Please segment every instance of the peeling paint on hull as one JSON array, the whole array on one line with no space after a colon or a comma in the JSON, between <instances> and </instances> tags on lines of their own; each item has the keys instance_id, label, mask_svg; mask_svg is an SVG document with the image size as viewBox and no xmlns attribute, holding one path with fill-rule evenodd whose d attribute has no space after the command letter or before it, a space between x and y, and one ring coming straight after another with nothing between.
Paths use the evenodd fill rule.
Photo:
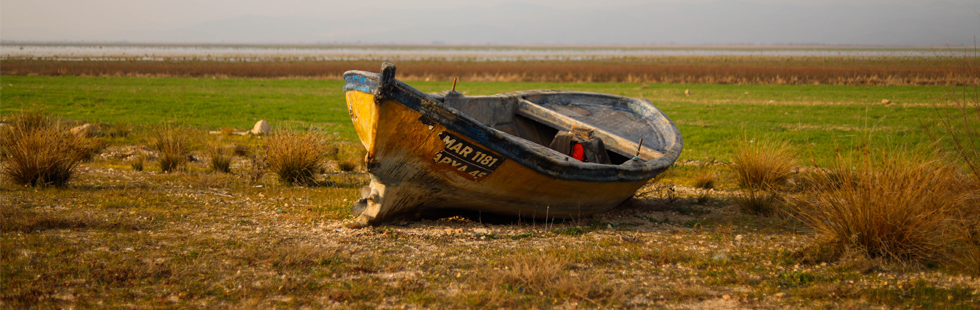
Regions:
<instances>
[{"instance_id":1,"label":"peeling paint on hull","mask_svg":"<svg viewBox=\"0 0 980 310\"><path fill-rule=\"evenodd\" d=\"M667 169L681 151L681 137L673 123L645 100L597 94L560 92L523 92L484 97L464 97L452 91L443 95L422 93L394 79L394 66L384 64L381 75L353 70L345 74L345 90L351 119L367 153L365 160L371 177L371 184L362 191L363 198L351 208L358 217L358 225L374 225L394 220L415 219L426 212L443 209L466 210L530 218L577 218L607 211L623 202L651 178ZM525 98L546 99L564 95L573 98L621 99L628 105L640 105L654 116L642 118L642 127L662 127L666 132L646 134L652 140L659 140L660 149L648 148L637 158L615 165L582 163L526 139L506 132L516 115L519 120L534 119L541 125L566 130L563 126L582 125L581 121L549 112ZM595 128L615 147L610 152L624 153L624 149L636 144L629 140L644 134L616 133L605 128ZM464 114L461 110L478 109L479 113Z\"/></svg>"}]
</instances>

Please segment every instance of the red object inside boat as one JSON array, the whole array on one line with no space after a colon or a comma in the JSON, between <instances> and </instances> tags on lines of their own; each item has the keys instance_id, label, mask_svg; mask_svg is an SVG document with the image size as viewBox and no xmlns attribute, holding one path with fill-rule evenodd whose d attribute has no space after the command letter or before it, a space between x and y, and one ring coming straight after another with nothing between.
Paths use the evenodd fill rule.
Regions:
<instances>
[{"instance_id":1,"label":"red object inside boat","mask_svg":"<svg viewBox=\"0 0 980 310\"><path fill-rule=\"evenodd\" d=\"M573 157L578 160L580 161L584 161L584 149L582 145L577 143L574 143L573 148Z\"/></svg>"}]
</instances>

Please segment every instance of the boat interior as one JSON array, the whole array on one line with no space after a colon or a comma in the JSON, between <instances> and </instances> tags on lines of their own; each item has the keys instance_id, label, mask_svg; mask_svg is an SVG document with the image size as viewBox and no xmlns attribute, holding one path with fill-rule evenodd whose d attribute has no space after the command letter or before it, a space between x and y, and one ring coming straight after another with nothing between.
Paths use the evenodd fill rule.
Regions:
<instances>
[{"instance_id":1,"label":"boat interior","mask_svg":"<svg viewBox=\"0 0 980 310\"><path fill-rule=\"evenodd\" d=\"M629 107L629 98L610 96L597 96L584 93L556 93L518 95L510 94L468 97L454 91L446 91L439 94L432 94L434 99L492 128L516 137L530 147L555 158L567 158L566 154L558 149L553 149L556 136L567 134L574 129L587 131L588 139L598 139L604 147L600 151L608 155L605 164L620 165L637 156L647 161L662 156L663 139L649 122L637 116Z\"/></svg>"}]
</instances>

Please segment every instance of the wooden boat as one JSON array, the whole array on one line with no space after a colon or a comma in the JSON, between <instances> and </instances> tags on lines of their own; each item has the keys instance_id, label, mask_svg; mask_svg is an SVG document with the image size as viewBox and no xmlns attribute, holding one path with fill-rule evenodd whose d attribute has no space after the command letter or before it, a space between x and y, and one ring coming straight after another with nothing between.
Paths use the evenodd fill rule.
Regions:
<instances>
[{"instance_id":1,"label":"wooden boat","mask_svg":"<svg viewBox=\"0 0 980 310\"><path fill-rule=\"evenodd\" d=\"M587 92L536 90L485 96L465 96L454 90L436 94L423 93L394 78L396 66L384 63L380 74L361 71L349 71L344 74L346 99L350 116L367 154L365 158L371 181L361 190L362 198L350 208L357 219L355 226L372 225L398 220L409 220L442 212L464 212L521 217L525 219L579 218L610 210L630 197L649 180L667 169L678 157L682 149L682 135L669 118L647 100ZM549 148L558 137L565 136L575 127L577 141L599 141L605 150L597 149L608 157L607 163L583 162L564 152Z\"/></svg>"}]
</instances>

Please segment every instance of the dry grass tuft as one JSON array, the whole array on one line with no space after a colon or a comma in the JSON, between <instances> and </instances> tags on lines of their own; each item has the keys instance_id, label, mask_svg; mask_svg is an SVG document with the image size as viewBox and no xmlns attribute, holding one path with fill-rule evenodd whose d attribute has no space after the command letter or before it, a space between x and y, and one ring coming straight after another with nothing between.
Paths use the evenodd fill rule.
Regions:
<instances>
[{"instance_id":1,"label":"dry grass tuft","mask_svg":"<svg viewBox=\"0 0 980 310\"><path fill-rule=\"evenodd\" d=\"M278 175L280 181L289 184L311 184L315 183L316 174L322 170L322 165L326 152L325 141L323 137L314 133L296 133L288 131L280 131L268 137L266 159L270 169Z\"/></svg>"},{"instance_id":2,"label":"dry grass tuft","mask_svg":"<svg viewBox=\"0 0 980 310\"><path fill-rule=\"evenodd\" d=\"M206 150L207 154L210 158L210 169L215 172L230 173L230 168L232 160L230 153L225 147L218 145L218 142L212 142L206 145Z\"/></svg>"},{"instance_id":3,"label":"dry grass tuft","mask_svg":"<svg viewBox=\"0 0 980 310\"><path fill-rule=\"evenodd\" d=\"M775 214L782 209L782 198L778 193L771 191L752 189L740 191L734 198L734 201L741 211L748 214L761 215L766 216Z\"/></svg>"},{"instance_id":4,"label":"dry grass tuft","mask_svg":"<svg viewBox=\"0 0 980 310\"><path fill-rule=\"evenodd\" d=\"M16 184L34 186L62 186L70 180L79 164L87 158L91 158L91 151L88 139L74 135L63 124L53 121L40 111L30 111L13 116L10 121L0 132L0 152L5 162L2 173Z\"/></svg>"},{"instance_id":5,"label":"dry grass tuft","mask_svg":"<svg viewBox=\"0 0 980 310\"><path fill-rule=\"evenodd\" d=\"M358 170L362 165L366 151L357 143L342 143L344 142L335 144L337 151L334 156L334 158L338 164L338 169L345 172L350 172Z\"/></svg>"},{"instance_id":6,"label":"dry grass tuft","mask_svg":"<svg viewBox=\"0 0 980 310\"><path fill-rule=\"evenodd\" d=\"M143 171L146 159L146 156L141 154L141 155L132 156L134 157L130 160L130 165L133 170L138 171Z\"/></svg>"},{"instance_id":7,"label":"dry grass tuft","mask_svg":"<svg viewBox=\"0 0 980 310\"><path fill-rule=\"evenodd\" d=\"M494 289L503 289L519 293L551 296L561 299L576 299L599 303L620 302L624 293L624 289L607 284L604 280L588 270L571 270L571 264L564 258L548 253L530 253L515 254L503 259L504 268L495 274L491 275L488 284L492 284Z\"/></svg>"},{"instance_id":8,"label":"dry grass tuft","mask_svg":"<svg viewBox=\"0 0 980 310\"><path fill-rule=\"evenodd\" d=\"M712 160L699 166L699 171L695 176L693 182L693 186L698 189L714 189L718 180L716 172L711 169L711 167L714 163L713 158Z\"/></svg>"},{"instance_id":9,"label":"dry grass tuft","mask_svg":"<svg viewBox=\"0 0 980 310\"><path fill-rule=\"evenodd\" d=\"M968 184L958 168L945 161L933 152L883 152L873 155L867 152L855 160L840 156L835 167L815 173L818 190L799 202L797 212L799 218L823 237L824 242L837 254L852 250L863 253L870 258L881 258L906 263L947 262L951 247L961 247L970 237L964 234L966 222L961 218L966 214L976 214L976 205L968 205L964 195L968 189L963 185Z\"/></svg>"},{"instance_id":10,"label":"dry grass tuft","mask_svg":"<svg viewBox=\"0 0 980 310\"><path fill-rule=\"evenodd\" d=\"M233 154L237 156L241 156L243 157L248 156L250 152L250 148L247 145L243 144L235 144L233 150Z\"/></svg>"},{"instance_id":11,"label":"dry grass tuft","mask_svg":"<svg viewBox=\"0 0 980 310\"><path fill-rule=\"evenodd\" d=\"M107 136L115 138L120 138L127 137L132 131L128 123L117 123L112 125L107 132Z\"/></svg>"},{"instance_id":12,"label":"dry grass tuft","mask_svg":"<svg viewBox=\"0 0 980 310\"><path fill-rule=\"evenodd\" d=\"M188 132L185 129L168 127L154 132L152 147L159 152L159 160L161 171L167 173L183 169L187 162L190 151Z\"/></svg>"},{"instance_id":13,"label":"dry grass tuft","mask_svg":"<svg viewBox=\"0 0 980 310\"><path fill-rule=\"evenodd\" d=\"M796 160L795 155L788 142L781 142L769 139L761 139L757 141L742 139L733 157L732 169L740 186L752 189L777 189L783 187L788 179L793 175Z\"/></svg>"}]
</instances>

